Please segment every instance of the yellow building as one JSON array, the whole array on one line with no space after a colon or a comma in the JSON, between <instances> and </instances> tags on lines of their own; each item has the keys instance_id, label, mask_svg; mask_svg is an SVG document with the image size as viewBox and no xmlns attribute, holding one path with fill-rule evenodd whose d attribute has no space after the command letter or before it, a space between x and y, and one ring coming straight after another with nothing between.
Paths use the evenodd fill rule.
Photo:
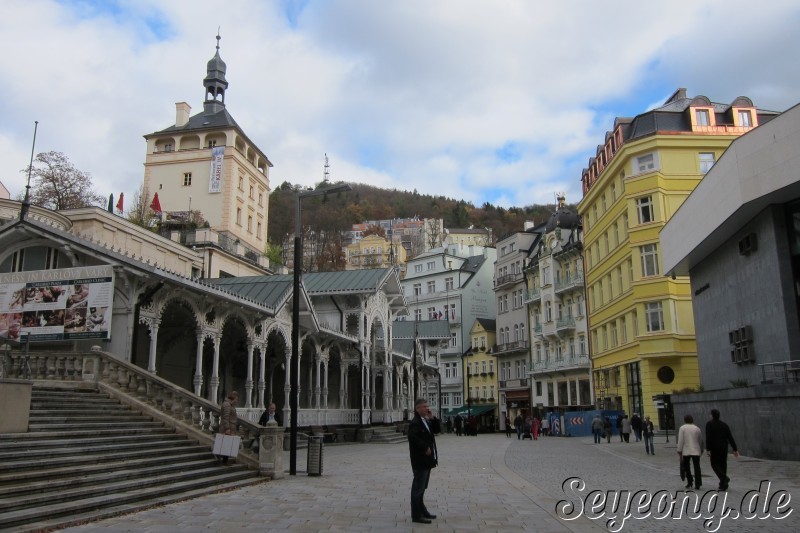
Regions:
<instances>
[{"instance_id":1,"label":"yellow building","mask_svg":"<svg viewBox=\"0 0 800 533\"><path fill-rule=\"evenodd\" d=\"M346 247L346 270L353 270L379 268L385 268L397 265L403 265L406 261L406 252L404 247L399 245L392 245L387 239L376 234L371 234L355 243L351 244Z\"/></svg>"},{"instance_id":2,"label":"yellow building","mask_svg":"<svg viewBox=\"0 0 800 533\"><path fill-rule=\"evenodd\" d=\"M662 268L659 232L714 163L736 137L773 118L777 113L757 109L747 97L739 97L730 104L713 103L703 96L688 98L685 89L679 89L662 106L632 118L618 118L582 174L583 194L578 210L583 219L586 283L594 388L599 407L648 414L663 427L670 422L669 409L656 409L652 396L699 386L699 378L690 285L687 277L668 278Z\"/></svg>"},{"instance_id":3,"label":"yellow building","mask_svg":"<svg viewBox=\"0 0 800 533\"><path fill-rule=\"evenodd\" d=\"M465 401L466 407L462 407L459 412L477 417L479 431L494 431L497 426L499 414L497 407L499 395L498 376L496 365L496 357L490 353L496 339L495 327L496 321L492 319L477 318L474 322L470 331L470 348L464 353L464 379Z\"/></svg>"}]
</instances>

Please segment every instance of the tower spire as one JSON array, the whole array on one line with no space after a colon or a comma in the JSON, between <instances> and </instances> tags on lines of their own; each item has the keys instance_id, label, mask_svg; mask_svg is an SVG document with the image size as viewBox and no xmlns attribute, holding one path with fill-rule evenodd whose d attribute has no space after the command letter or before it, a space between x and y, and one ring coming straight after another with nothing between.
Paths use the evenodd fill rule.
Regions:
<instances>
[{"instance_id":1,"label":"tower spire","mask_svg":"<svg viewBox=\"0 0 800 533\"><path fill-rule=\"evenodd\" d=\"M226 64L221 58L219 53L221 36L218 27L216 50L214 57L207 63L207 75L203 82L205 89L204 114L213 114L223 110L225 107L225 92L228 86L228 83L225 77L226 71Z\"/></svg>"}]
</instances>

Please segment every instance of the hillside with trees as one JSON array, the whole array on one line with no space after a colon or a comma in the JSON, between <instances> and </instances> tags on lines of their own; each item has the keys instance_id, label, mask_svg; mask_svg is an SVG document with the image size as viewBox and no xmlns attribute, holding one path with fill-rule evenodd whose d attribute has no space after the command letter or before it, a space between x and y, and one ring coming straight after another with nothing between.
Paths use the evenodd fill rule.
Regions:
<instances>
[{"instance_id":1,"label":"hillside with trees","mask_svg":"<svg viewBox=\"0 0 800 533\"><path fill-rule=\"evenodd\" d=\"M505 208L486 203L479 207L463 200L404 191L384 189L363 184L351 184L353 191L303 199L302 207L302 223L306 231L342 232L351 229L352 224L373 220L418 217L422 219L443 218L445 228L490 228L495 240L512 232L522 230L525 221L544 222L555 209L555 205L535 205ZM296 204L296 191L299 186L284 182L270 193L268 237L271 243L278 244L294 232L294 212Z\"/></svg>"}]
</instances>

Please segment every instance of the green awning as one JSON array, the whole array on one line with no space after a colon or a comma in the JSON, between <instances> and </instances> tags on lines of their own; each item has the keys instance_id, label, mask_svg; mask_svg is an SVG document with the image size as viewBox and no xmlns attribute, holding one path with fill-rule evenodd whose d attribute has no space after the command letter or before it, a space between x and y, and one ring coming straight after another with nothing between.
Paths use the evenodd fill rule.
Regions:
<instances>
[{"instance_id":1,"label":"green awning","mask_svg":"<svg viewBox=\"0 0 800 533\"><path fill-rule=\"evenodd\" d=\"M479 404L477 405L473 405L470 410L465 406L457 408L451 409L445 412L445 416L453 416L460 415L465 418L469 413L473 416L478 416L489 413L497 408L497 404Z\"/></svg>"}]
</instances>

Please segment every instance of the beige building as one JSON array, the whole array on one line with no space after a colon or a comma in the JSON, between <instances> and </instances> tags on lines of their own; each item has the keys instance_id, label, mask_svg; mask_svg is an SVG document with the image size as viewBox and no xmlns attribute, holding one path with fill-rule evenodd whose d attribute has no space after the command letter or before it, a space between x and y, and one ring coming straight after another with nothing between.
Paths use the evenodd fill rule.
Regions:
<instances>
[{"instance_id":1,"label":"beige building","mask_svg":"<svg viewBox=\"0 0 800 533\"><path fill-rule=\"evenodd\" d=\"M346 270L355 270L375 268L383 268L392 267L398 265L404 265L406 261L406 252L404 246L392 245L389 240L376 234L366 236L356 243L351 244L346 247Z\"/></svg>"},{"instance_id":2,"label":"beige building","mask_svg":"<svg viewBox=\"0 0 800 533\"><path fill-rule=\"evenodd\" d=\"M249 139L226 109L224 95L229 83L225 80L226 66L220 57L218 44L217 53L208 63L207 75L203 81L205 96L202 112L191 117L191 107L185 102L176 103L176 119L173 125L145 136L147 143L145 164L144 193L149 206L157 192L164 217L179 217L190 212L199 212L211 228L236 245L241 245L256 256L264 252L267 236L269 193L269 168L273 165L264 153Z\"/></svg>"}]
</instances>

